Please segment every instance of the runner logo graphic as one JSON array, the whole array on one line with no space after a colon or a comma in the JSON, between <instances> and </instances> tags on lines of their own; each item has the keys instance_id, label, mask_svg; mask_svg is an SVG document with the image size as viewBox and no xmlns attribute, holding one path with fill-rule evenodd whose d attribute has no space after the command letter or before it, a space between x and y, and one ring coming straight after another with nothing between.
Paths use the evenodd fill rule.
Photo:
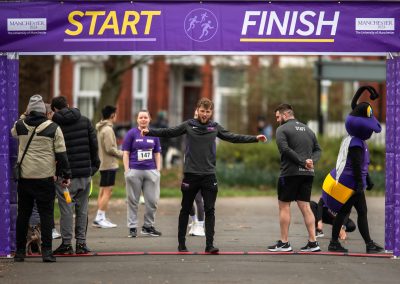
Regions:
<instances>
[{"instance_id":1,"label":"runner logo graphic","mask_svg":"<svg viewBox=\"0 0 400 284\"><path fill-rule=\"evenodd\" d=\"M217 32L218 28L218 22L216 17L211 11L207 9L199 8L200 9L195 9L189 12L186 17L184 22L184 26L185 32L188 37L194 41L201 42L205 42L209 40L214 37Z\"/></svg>"}]
</instances>

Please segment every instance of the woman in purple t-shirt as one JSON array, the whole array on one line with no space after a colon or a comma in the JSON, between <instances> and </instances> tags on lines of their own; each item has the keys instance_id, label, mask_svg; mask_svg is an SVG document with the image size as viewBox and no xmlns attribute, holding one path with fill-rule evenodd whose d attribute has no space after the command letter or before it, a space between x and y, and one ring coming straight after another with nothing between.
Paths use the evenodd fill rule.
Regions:
<instances>
[{"instance_id":1,"label":"woman in purple t-shirt","mask_svg":"<svg viewBox=\"0 0 400 284\"><path fill-rule=\"evenodd\" d=\"M138 113L137 120L138 126L129 130L124 139L122 150L123 150L123 163L124 163L127 199L127 224L129 228L129 233L128 237L132 238L137 237L137 231L138 221L137 214L140 195L143 192L146 208L144 216L144 223L140 234L152 236L161 236L161 232L157 231L154 227L155 215L160 194L160 175L161 149L160 142L158 137L141 136L141 129L148 128L150 121L150 113L146 110L142 110Z\"/></svg>"}]
</instances>

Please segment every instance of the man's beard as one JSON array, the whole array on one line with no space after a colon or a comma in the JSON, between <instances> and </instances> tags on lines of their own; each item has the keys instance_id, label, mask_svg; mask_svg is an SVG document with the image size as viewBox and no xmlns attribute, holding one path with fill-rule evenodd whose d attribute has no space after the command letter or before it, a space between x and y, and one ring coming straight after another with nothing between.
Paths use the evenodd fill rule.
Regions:
<instances>
[{"instance_id":1,"label":"man's beard","mask_svg":"<svg viewBox=\"0 0 400 284\"><path fill-rule=\"evenodd\" d=\"M210 120L212 118L207 118L203 123L203 119L199 117L198 119L200 123L205 124L207 124Z\"/></svg>"}]
</instances>

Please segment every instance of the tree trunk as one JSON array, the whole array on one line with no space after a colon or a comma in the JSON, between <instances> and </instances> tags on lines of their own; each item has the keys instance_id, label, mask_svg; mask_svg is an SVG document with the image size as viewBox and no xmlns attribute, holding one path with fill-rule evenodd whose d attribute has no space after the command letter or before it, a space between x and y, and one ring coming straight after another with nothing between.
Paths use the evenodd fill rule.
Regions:
<instances>
[{"instance_id":1,"label":"tree trunk","mask_svg":"<svg viewBox=\"0 0 400 284\"><path fill-rule=\"evenodd\" d=\"M103 85L101 89L101 94L99 100L97 104L93 118L93 123L96 123L101 120L102 116L101 111L106 105L110 105L115 106L118 100L121 93L122 83L123 76L126 71L147 62L151 57L147 56L144 56L131 63L131 56L125 55L120 55L116 56L110 56L104 63L104 68L106 76L106 80Z\"/></svg>"},{"instance_id":2,"label":"tree trunk","mask_svg":"<svg viewBox=\"0 0 400 284\"><path fill-rule=\"evenodd\" d=\"M25 112L30 97L35 94L39 94L42 96L45 103L50 103L52 96L53 68L54 70L54 56L20 56L19 62L20 66L19 71L19 113Z\"/></svg>"}]
</instances>

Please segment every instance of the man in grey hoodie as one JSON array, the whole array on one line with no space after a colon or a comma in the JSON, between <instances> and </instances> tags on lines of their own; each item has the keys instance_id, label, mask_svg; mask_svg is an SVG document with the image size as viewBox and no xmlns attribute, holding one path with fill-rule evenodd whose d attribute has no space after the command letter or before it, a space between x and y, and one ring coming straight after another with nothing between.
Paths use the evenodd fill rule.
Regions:
<instances>
[{"instance_id":1,"label":"man in grey hoodie","mask_svg":"<svg viewBox=\"0 0 400 284\"><path fill-rule=\"evenodd\" d=\"M112 194L112 190L115 183L116 172L119 166L117 158L122 159L123 152L118 149L115 134L113 128L113 124L115 123L117 116L115 107L107 105L102 110L102 120L96 124L97 137L99 148L99 155L101 163L100 166L100 189L98 197L98 208L96 217L92 224L94 227L103 228L114 228L118 226L106 218L106 211Z\"/></svg>"}]
</instances>

